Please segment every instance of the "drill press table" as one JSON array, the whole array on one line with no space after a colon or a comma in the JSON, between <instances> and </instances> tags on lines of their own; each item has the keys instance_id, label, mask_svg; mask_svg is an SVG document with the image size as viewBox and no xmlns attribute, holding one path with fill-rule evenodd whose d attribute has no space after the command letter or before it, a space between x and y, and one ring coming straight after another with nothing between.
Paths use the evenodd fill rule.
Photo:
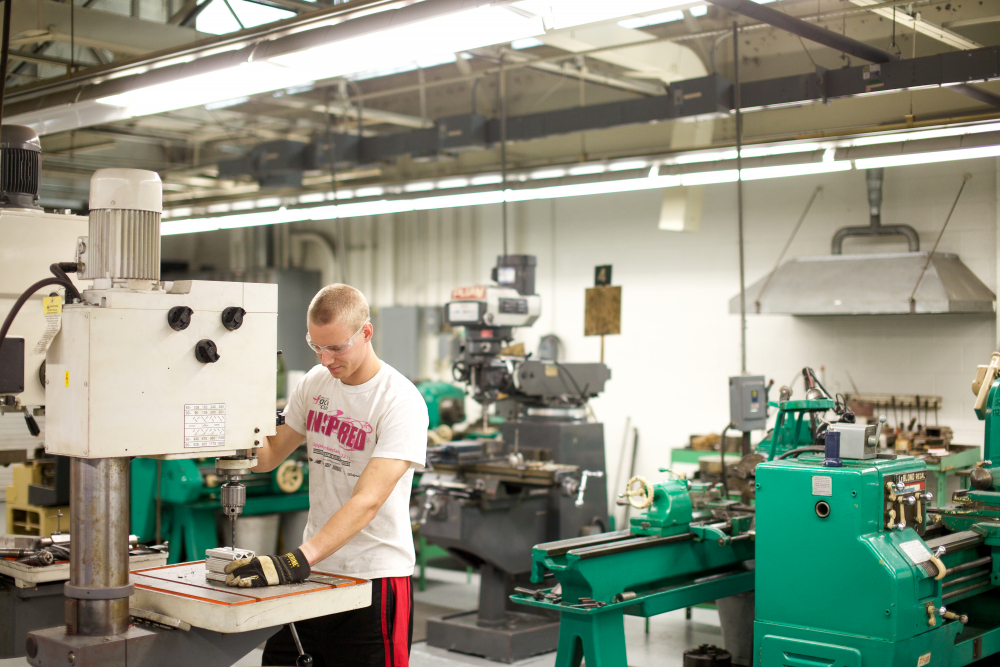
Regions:
<instances>
[{"instance_id":1,"label":"drill press table","mask_svg":"<svg viewBox=\"0 0 1000 667\"><path fill-rule=\"evenodd\" d=\"M205 560L135 571L131 573L131 580L135 585L135 591L130 601L130 607L150 611L187 622L192 626L223 633L244 632L281 625L314 617L366 607L371 604L371 581L313 571L307 581L301 583L257 588L236 588L207 580Z\"/></svg>"}]
</instances>

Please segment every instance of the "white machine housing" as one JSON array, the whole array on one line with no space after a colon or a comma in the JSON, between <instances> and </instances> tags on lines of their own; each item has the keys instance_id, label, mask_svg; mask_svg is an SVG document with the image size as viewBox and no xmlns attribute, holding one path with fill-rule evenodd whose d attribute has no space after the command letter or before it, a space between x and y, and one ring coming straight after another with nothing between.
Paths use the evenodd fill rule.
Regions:
<instances>
[{"instance_id":1,"label":"white machine housing","mask_svg":"<svg viewBox=\"0 0 1000 667\"><path fill-rule=\"evenodd\" d=\"M61 333L55 338L48 354L46 385L47 420L46 451L51 454L88 458L136 456L179 458L228 456L261 444L265 436L275 434L275 404L277 335L277 285L199 281L162 282L155 290L135 290L119 287L83 291L83 303L64 307ZM193 309L189 327L177 332L168 325L167 313L175 305ZM196 344L206 338L216 344L220 359L214 363L203 363L194 357ZM246 311L242 326L232 332L223 326L221 314L228 307L241 307Z\"/></svg>"},{"instance_id":2,"label":"white machine housing","mask_svg":"<svg viewBox=\"0 0 1000 667\"><path fill-rule=\"evenodd\" d=\"M452 291L452 300L446 305L446 316L449 324L456 326L504 327L502 326L518 327L531 326L541 314L541 297L537 295L522 295L516 289L508 287L481 286L472 288L461 288Z\"/></svg>"},{"instance_id":3,"label":"white machine housing","mask_svg":"<svg viewBox=\"0 0 1000 667\"><path fill-rule=\"evenodd\" d=\"M78 237L87 234L88 221L86 217L64 214L47 213L41 210L2 208L0 212L0 319L9 313L14 303L32 283L52 275L48 269L52 263L73 261L77 251ZM32 350L43 334L46 324L42 311L42 298L54 291L63 291L58 286L38 291L26 302L13 322L7 339L23 339L24 355L24 372L23 392L0 390L0 394L13 394L20 406L42 406L45 402L45 390L40 380L40 368L45 359L45 354L32 355ZM73 281L79 288L81 282Z\"/></svg>"}]
</instances>

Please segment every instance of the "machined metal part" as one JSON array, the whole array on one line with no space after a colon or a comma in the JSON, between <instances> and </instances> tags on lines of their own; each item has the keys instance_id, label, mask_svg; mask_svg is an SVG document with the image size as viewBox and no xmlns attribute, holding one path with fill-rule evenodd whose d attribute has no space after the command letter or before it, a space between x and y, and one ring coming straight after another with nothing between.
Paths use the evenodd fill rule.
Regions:
<instances>
[{"instance_id":1,"label":"machined metal part","mask_svg":"<svg viewBox=\"0 0 1000 667\"><path fill-rule=\"evenodd\" d=\"M70 552L70 586L79 591L96 591L84 599L68 598L66 605L67 633L88 636L120 635L128 628L129 567L128 562L129 535L128 458L71 459L71 533L73 540ZM95 599L94 595L101 596L100 589L111 589L121 596L107 599Z\"/></svg>"}]
</instances>

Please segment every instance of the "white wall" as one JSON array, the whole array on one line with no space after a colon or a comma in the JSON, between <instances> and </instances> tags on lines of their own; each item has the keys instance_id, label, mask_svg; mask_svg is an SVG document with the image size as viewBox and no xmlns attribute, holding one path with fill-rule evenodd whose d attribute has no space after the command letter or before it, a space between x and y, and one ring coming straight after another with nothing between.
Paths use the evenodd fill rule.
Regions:
<instances>
[{"instance_id":1,"label":"white wall","mask_svg":"<svg viewBox=\"0 0 1000 667\"><path fill-rule=\"evenodd\" d=\"M593 361L599 358L599 339L582 337L584 290L593 284L593 266L612 263L614 283L623 287L622 335L606 339L606 359L613 377L592 407L605 426L609 465L614 473L626 417L640 430L639 472L652 475L669 461L669 448L685 445L689 434L718 431L728 419L727 377L740 372L739 317L728 314L728 300L739 291L734 184L708 186L701 229L696 234L658 231L660 192L648 192L523 203L510 206L510 252L538 255L537 289L543 298L543 315L533 328L518 334L533 350L540 335L555 333L564 340L568 361ZM942 395L945 401L938 420L955 428L957 442L982 444L982 427L973 414L970 384L977 364L986 363L997 342L995 316L913 316L823 317L749 316L747 370L774 378L776 387L790 383L806 364L823 373L830 391L850 390L849 374L861 392ZM452 287L486 281L501 247L500 208L493 206L351 220L347 230L348 280L367 293L374 305L445 303ZM921 233L921 248L930 250L966 171L973 174L938 249L956 253L995 292L997 281L998 169L995 159L886 169L882 222L910 224ZM747 285L767 273L816 185L824 187L787 256L829 254L831 235L841 226L868 223L864 172L850 172L745 183ZM878 243L859 239L846 242L844 252L906 249L903 240ZM313 223L311 227L332 236L332 223Z\"/></svg>"}]
</instances>

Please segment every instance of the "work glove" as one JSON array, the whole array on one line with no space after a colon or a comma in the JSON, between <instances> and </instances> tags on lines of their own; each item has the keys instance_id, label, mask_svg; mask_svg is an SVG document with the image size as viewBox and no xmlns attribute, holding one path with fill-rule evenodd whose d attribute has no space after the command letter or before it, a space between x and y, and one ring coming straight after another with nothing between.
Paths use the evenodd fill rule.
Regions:
<instances>
[{"instance_id":1,"label":"work glove","mask_svg":"<svg viewBox=\"0 0 1000 667\"><path fill-rule=\"evenodd\" d=\"M226 565L224 571L227 576L225 582L228 586L239 587L259 587L288 584L304 581L311 573L310 566L299 548L292 552L279 556L268 556L238 559Z\"/></svg>"}]
</instances>

